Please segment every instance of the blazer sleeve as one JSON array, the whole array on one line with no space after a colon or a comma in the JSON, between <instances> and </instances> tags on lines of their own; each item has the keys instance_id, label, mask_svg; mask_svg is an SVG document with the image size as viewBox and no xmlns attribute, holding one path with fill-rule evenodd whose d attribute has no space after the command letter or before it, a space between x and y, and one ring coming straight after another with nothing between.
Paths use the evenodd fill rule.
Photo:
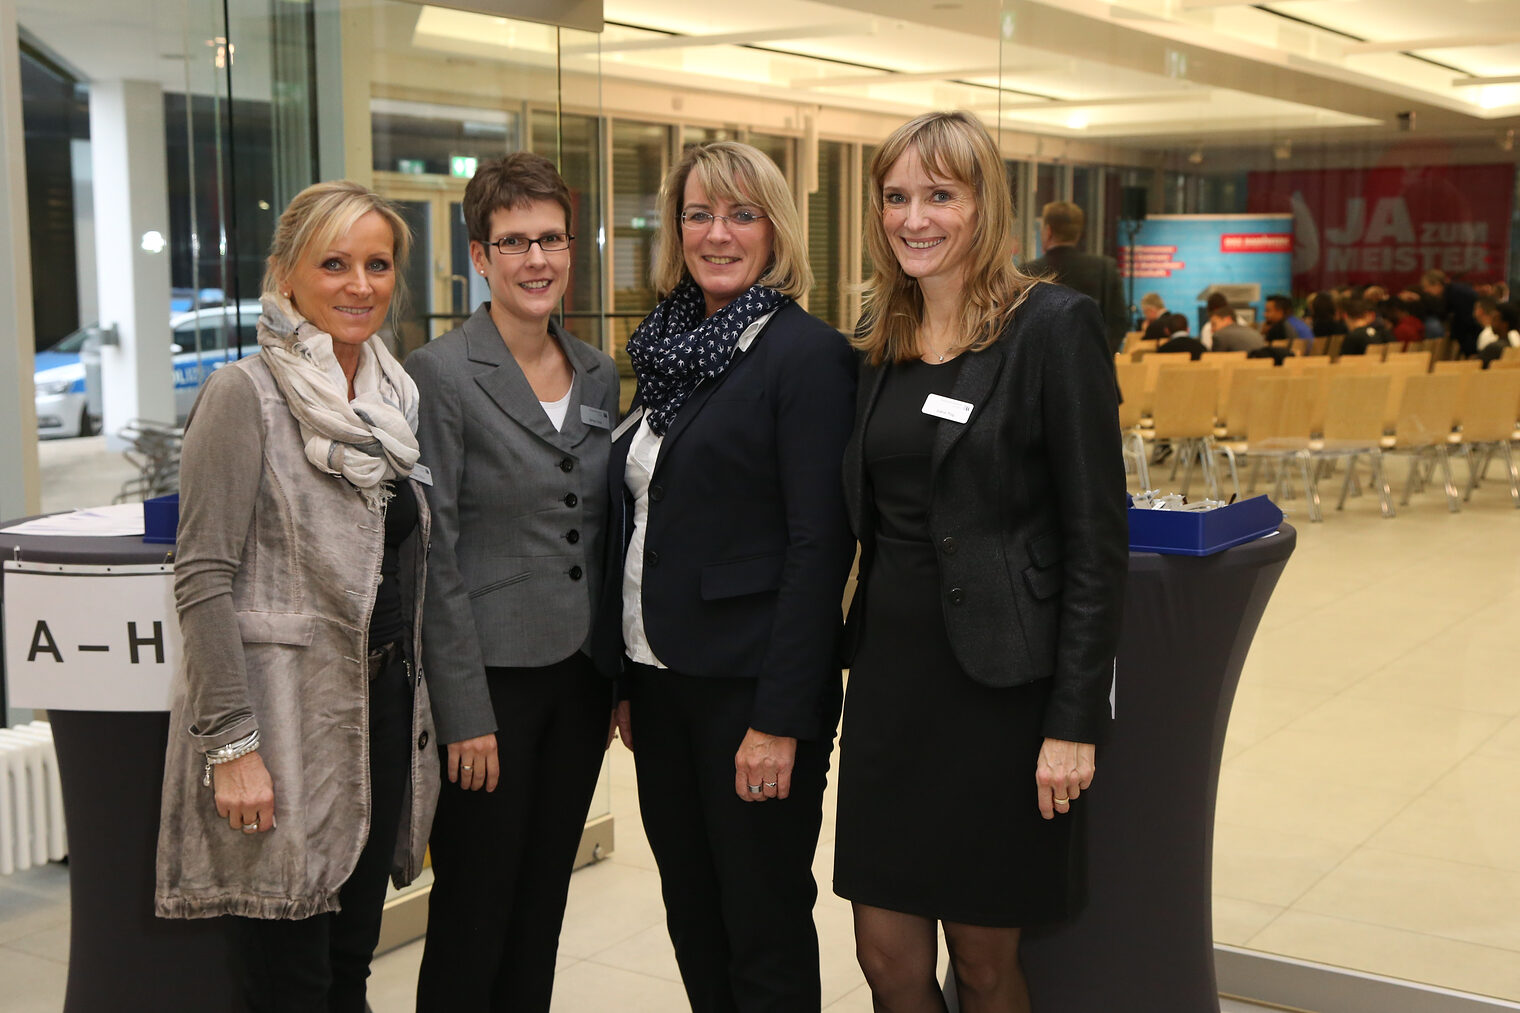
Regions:
<instances>
[{"instance_id":1,"label":"blazer sleeve","mask_svg":"<svg viewBox=\"0 0 1520 1013\"><path fill-rule=\"evenodd\" d=\"M769 640L757 688L750 727L777 736L816 738L833 732L818 727L826 681L838 679L837 650L843 588L853 556L854 541L849 528L841 479L844 450L853 425L857 363L842 335L828 327L822 334L805 336L810 355L785 362L776 379L775 412L777 471L789 535Z\"/></svg>"},{"instance_id":2,"label":"blazer sleeve","mask_svg":"<svg viewBox=\"0 0 1520 1013\"><path fill-rule=\"evenodd\" d=\"M1105 257L1103 261L1104 265L1104 306L1108 348L1111 355L1118 352L1128 331L1130 322L1129 313L1117 264L1113 259Z\"/></svg>"},{"instance_id":3,"label":"blazer sleeve","mask_svg":"<svg viewBox=\"0 0 1520 1013\"><path fill-rule=\"evenodd\" d=\"M431 469L433 484L425 490L432 517L431 537L422 630L423 658L439 740L447 744L491 733L497 729L474 619L458 563L459 521L458 501L464 475L466 419L456 391L463 378L448 376L441 348L424 346L406 360L406 368L418 386L420 401L418 436L421 462Z\"/></svg>"},{"instance_id":4,"label":"blazer sleeve","mask_svg":"<svg viewBox=\"0 0 1520 1013\"><path fill-rule=\"evenodd\" d=\"M208 750L231 743L257 728L248 693L245 659L232 599L232 588L252 525L264 464L264 436L258 396L249 377L240 369L226 368L211 373L187 423L181 458L181 513L177 537L174 589L182 636L187 688L188 732L199 749Z\"/></svg>"},{"instance_id":5,"label":"blazer sleeve","mask_svg":"<svg viewBox=\"0 0 1520 1013\"><path fill-rule=\"evenodd\" d=\"M1083 742L1098 742L1108 717L1108 695L1114 671L1128 563L1128 539L1124 473L1117 420L1116 390L1097 305L1087 299L1072 300L1056 333L1045 344L1041 400L1057 515L1062 529L1064 574L1052 694L1043 720L1047 737Z\"/></svg>"}]
</instances>

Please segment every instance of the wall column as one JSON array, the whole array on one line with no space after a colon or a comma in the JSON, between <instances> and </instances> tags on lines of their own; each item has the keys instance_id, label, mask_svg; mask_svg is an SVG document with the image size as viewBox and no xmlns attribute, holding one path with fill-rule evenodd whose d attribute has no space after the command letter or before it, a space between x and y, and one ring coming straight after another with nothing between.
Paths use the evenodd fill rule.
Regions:
<instances>
[{"instance_id":1,"label":"wall column","mask_svg":"<svg viewBox=\"0 0 1520 1013\"><path fill-rule=\"evenodd\" d=\"M173 425L175 416L169 325L170 308L169 225L163 90L157 82L112 80L91 82L89 102L100 320L103 326L117 326L119 345L102 348L103 427L109 449L118 450L126 446L115 434L133 418Z\"/></svg>"},{"instance_id":2,"label":"wall column","mask_svg":"<svg viewBox=\"0 0 1520 1013\"><path fill-rule=\"evenodd\" d=\"M34 329L17 16L14 0L0 0L0 235L8 240L0 249L0 520L38 513L40 494L33 378L35 333Z\"/></svg>"}]
</instances>

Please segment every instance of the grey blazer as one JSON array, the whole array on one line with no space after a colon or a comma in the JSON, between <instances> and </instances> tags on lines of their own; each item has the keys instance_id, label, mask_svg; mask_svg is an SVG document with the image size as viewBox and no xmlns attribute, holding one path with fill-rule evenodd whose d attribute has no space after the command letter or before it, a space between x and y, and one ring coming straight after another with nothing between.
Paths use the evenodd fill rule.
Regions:
<instances>
[{"instance_id":1,"label":"grey blazer","mask_svg":"<svg viewBox=\"0 0 1520 1013\"><path fill-rule=\"evenodd\" d=\"M425 490L433 518L423 645L439 738L447 744L496 731L485 667L543 667L589 649L591 621L603 583L608 503L605 479L611 427L618 418L618 377L611 358L550 324L575 373L563 428L557 433L492 321L487 302L462 325L415 351L405 363L421 394L419 437L422 463L432 470L432 485Z\"/></svg>"}]
</instances>

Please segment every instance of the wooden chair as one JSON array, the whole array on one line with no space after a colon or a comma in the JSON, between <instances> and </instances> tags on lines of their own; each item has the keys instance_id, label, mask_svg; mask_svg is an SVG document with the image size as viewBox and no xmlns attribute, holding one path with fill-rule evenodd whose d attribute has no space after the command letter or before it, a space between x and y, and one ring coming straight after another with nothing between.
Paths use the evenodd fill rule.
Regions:
<instances>
[{"instance_id":1,"label":"wooden chair","mask_svg":"<svg viewBox=\"0 0 1520 1013\"><path fill-rule=\"evenodd\" d=\"M1153 425L1149 433L1153 441L1167 440L1184 469L1181 491L1186 494L1190 483L1194 456L1199 459L1211 497L1218 498L1220 491L1215 461L1214 430L1219 378L1218 369L1200 366L1188 368L1163 368L1157 375L1152 415Z\"/></svg>"},{"instance_id":2,"label":"wooden chair","mask_svg":"<svg viewBox=\"0 0 1520 1013\"><path fill-rule=\"evenodd\" d=\"M1329 372L1324 405L1322 436L1310 445L1316 467L1311 472L1311 515L1320 509L1318 483L1324 462L1347 458L1346 475L1336 509L1341 511L1355 478L1356 463L1360 456L1367 455L1371 459L1372 477L1379 494L1380 505L1384 518L1395 517L1391 491L1384 471L1382 458L1383 420L1390 381L1389 375L1345 371L1338 368Z\"/></svg>"},{"instance_id":3,"label":"wooden chair","mask_svg":"<svg viewBox=\"0 0 1520 1013\"><path fill-rule=\"evenodd\" d=\"M1246 456L1251 464L1250 492L1254 493L1263 461L1270 460L1277 462L1274 499L1280 501L1288 496L1286 464L1295 460L1301 469L1306 497L1312 484L1310 470L1311 420L1319 377L1287 376L1274 371L1266 374L1251 374L1239 378L1249 391L1249 411L1244 420L1243 439L1219 445L1228 457L1237 494L1239 490L1237 458ZM1322 520L1317 502L1311 497L1309 513L1312 521Z\"/></svg>"},{"instance_id":4,"label":"wooden chair","mask_svg":"<svg viewBox=\"0 0 1520 1013\"><path fill-rule=\"evenodd\" d=\"M1497 370L1504 371L1520 369L1520 357L1513 359L1501 359L1490 364L1490 371Z\"/></svg>"},{"instance_id":5,"label":"wooden chair","mask_svg":"<svg viewBox=\"0 0 1520 1013\"><path fill-rule=\"evenodd\" d=\"M1299 355L1284 360L1282 367L1289 375L1296 375L1313 372L1321 372L1332 365L1330 361L1326 356L1305 356Z\"/></svg>"},{"instance_id":6,"label":"wooden chair","mask_svg":"<svg viewBox=\"0 0 1520 1013\"><path fill-rule=\"evenodd\" d=\"M1245 350L1225 351L1219 351L1205 350L1201 355L1200 361L1211 364L1219 364L1229 361L1243 362L1247 360L1248 354Z\"/></svg>"},{"instance_id":7,"label":"wooden chair","mask_svg":"<svg viewBox=\"0 0 1520 1013\"><path fill-rule=\"evenodd\" d=\"M1307 338L1293 338L1290 343L1295 356L1303 358L1310 357L1312 353L1313 345L1313 339Z\"/></svg>"},{"instance_id":8,"label":"wooden chair","mask_svg":"<svg viewBox=\"0 0 1520 1013\"><path fill-rule=\"evenodd\" d=\"M1443 473L1449 510L1454 513L1461 509L1449 459L1448 446L1453 420L1457 413L1457 399L1463 379L1459 374L1419 374L1406 377L1393 434L1382 440L1383 451L1406 453L1410 458L1410 468L1401 504L1408 505L1414 489L1423 484L1420 468L1421 459L1432 454Z\"/></svg>"},{"instance_id":9,"label":"wooden chair","mask_svg":"<svg viewBox=\"0 0 1520 1013\"><path fill-rule=\"evenodd\" d=\"M1503 456L1510 479L1511 495L1516 507L1520 509L1520 473L1513 450L1517 419L1520 415L1520 370L1510 369L1499 371L1491 369L1471 376L1462 410L1462 427L1459 447L1467 463L1469 479L1464 501L1469 500L1495 453ZM1482 451L1482 467L1475 462L1475 451Z\"/></svg>"},{"instance_id":10,"label":"wooden chair","mask_svg":"<svg viewBox=\"0 0 1520 1013\"><path fill-rule=\"evenodd\" d=\"M1249 386L1241 381L1262 370L1271 370L1274 365L1273 360L1241 358L1220 363L1220 393L1216 413L1218 419L1216 436L1234 435L1237 428L1241 428L1249 411Z\"/></svg>"},{"instance_id":11,"label":"wooden chair","mask_svg":"<svg viewBox=\"0 0 1520 1013\"><path fill-rule=\"evenodd\" d=\"M1146 367L1140 363L1124 361L1115 363L1116 377L1122 400L1119 406L1119 422L1124 457L1134 460L1136 473L1142 490L1150 489L1146 448L1140 430L1142 419L1142 408L1145 398Z\"/></svg>"},{"instance_id":12,"label":"wooden chair","mask_svg":"<svg viewBox=\"0 0 1520 1013\"><path fill-rule=\"evenodd\" d=\"M1520 348L1514 347L1505 347L1501 354L1501 361L1520 361Z\"/></svg>"}]
</instances>

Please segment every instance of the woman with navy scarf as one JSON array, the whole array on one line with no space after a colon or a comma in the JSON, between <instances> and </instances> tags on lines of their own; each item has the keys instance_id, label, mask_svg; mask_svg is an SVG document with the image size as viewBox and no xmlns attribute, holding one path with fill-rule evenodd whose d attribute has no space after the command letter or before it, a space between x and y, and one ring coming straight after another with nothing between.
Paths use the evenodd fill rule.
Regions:
<instances>
[{"instance_id":1,"label":"woman with navy scarf","mask_svg":"<svg viewBox=\"0 0 1520 1013\"><path fill-rule=\"evenodd\" d=\"M632 411L615 433L609 473L615 504L623 503L621 586L602 598L620 603L625 670L618 732L635 754L642 819L661 874L668 926L690 1003L695 1012L817 1010L820 1005L818 941L811 915L817 889L811 871L821 821L822 797L843 690L836 651L843 587L854 552L839 481L843 451L852 425L856 364L844 337L797 305L811 283L801 225L783 176L765 155L749 145L721 141L690 148L663 184L661 230L652 278L662 300L627 344L639 386Z\"/></svg>"}]
</instances>

